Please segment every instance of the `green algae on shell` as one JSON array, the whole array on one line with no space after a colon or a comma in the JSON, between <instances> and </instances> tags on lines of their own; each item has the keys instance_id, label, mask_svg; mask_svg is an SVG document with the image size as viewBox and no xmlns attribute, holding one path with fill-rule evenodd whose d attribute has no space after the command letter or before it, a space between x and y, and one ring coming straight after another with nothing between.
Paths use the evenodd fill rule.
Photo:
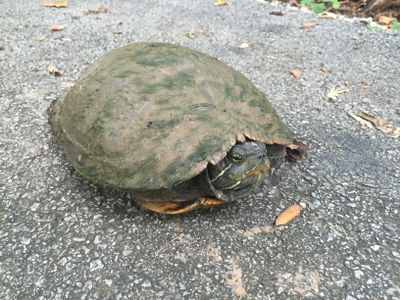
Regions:
<instances>
[{"instance_id":1,"label":"green algae on shell","mask_svg":"<svg viewBox=\"0 0 400 300\"><path fill-rule=\"evenodd\" d=\"M205 169L208 163L217 164L234 144L247 138L271 144L287 145L293 141L293 134L278 117L270 102L246 77L215 58L181 46L162 43L135 43L108 52L87 69L79 81L56 101L52 107L51 124L67 156L78 172L95 182L121 189L144 191L169 188L193 177Z\"/></svg>"}]
</instances>

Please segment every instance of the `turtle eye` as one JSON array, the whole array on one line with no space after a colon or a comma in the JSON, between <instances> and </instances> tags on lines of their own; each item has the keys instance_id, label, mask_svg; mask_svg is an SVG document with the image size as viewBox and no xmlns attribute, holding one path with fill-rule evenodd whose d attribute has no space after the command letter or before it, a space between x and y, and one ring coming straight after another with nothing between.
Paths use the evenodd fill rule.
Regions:
<instances>
[{"instance_id":1,"label":"turtle eye","mask_svg":"<svg viewBox=\"0 0 400 300\"><path fill-rule=\"evenodd\" d=\"M238 163L242 160L242 156L240 154L236 153L232 153L231 156L231 157L233 161L233 162Z\"/></svg>"}]
</instances>

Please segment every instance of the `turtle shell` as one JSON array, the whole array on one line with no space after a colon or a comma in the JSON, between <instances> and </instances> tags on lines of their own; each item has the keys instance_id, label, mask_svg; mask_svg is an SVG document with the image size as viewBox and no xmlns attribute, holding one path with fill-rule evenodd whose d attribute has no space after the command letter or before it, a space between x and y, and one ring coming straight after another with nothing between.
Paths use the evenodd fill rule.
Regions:
<instances>
[{"instance_id":1,"label":"turtle shell","mask_svg":"<svg viewBox=\"0 0 400 300\"><path fill-rule=\"evenodd\" d=\"M51 108L51 124L68 158L79 173L97 183L121 189L140 191L170 188L193 177L203 171L209 163L217 164L235 143L247 139L262 141L268 144L290 144L293 139L291 131L281 122L271 104L262 92L240 73L213 57L181 46L163 43L135 43L110 51L89 67L79 81L56 101Z\"/></svg>"}]
</instances>

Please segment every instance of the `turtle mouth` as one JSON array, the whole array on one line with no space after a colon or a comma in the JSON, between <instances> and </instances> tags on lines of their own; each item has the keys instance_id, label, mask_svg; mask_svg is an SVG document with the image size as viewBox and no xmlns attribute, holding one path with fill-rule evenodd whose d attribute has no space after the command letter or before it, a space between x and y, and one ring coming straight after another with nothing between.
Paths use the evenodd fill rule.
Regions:
<instances>
[{"instance_id":1,"label":"turtle mouth","mask_svg":"<svg viewBox=\"0 0 400 300\"><path fill-rule=\"evenodd\" d=\"M247 178L256 177L258 178L257 183L261 177L263 177L269 172L270 168L270 163L268 159L264 156L260 157L259 158L259 163L257 164L252 168L240 176L234 179L235 182L239 182L244 180Z\"/></svg>"},{"instance_id":2,"label":"turtle mouth","mask_svg":"<svg viewBox=\"0 0 400 300\"><path fill-rule=\"evenodd\" d=\"M250 190L254 190L259 187L259 186L266 175L269 172L270 166L268 161L266 161L262 164L256 166L243 175L241 179L237 181L237 188L233 190L240 192L238 191Z\"/></svg>"},{"instance_id":3,"label":"turtle mouth","mask_svg":"<svg viewBox=\"0 0 400 300\"><path fill-rule=\"evenodd\" d=\"M260 164L258 164L250 170L243 175L243 177L258 177L263 174L267 174L268 173L270 168L270 164L268 160L266 158L262 158L262 160Z\"/></svg>"},{"instance_id":4,"label":"turtle mouth","mask_svg":"<svg viewBox=\"0 0 400 300\"><path fill-rule=\"evenodd\" d=\"M238 177L232 180L229 185L224 186L216 188L213 184L211 179L207 178L210 186L216 196L220 199L227 201L232 201L235 199L241 198L257 189L261 184L266 175L269 171L270 167L269 159L263 158L262 162L256 165L245 173Z\"/></svg>"}]
</instances>

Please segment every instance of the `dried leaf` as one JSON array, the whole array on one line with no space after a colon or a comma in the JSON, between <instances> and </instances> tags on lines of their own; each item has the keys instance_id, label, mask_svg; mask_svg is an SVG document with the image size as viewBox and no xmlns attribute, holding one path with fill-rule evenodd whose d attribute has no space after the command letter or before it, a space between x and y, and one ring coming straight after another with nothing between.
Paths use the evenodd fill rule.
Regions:
<instances>
[{"instance_id":1,"label":"dried leaf","mask_svg":"<svg viewBox=\"0 0 400 300\"><path fill-rule=\"evenodd\" d=\"M390 25L395 19L391 17L386 17L388 16L381 15L378 19L378 23L384 25Z\"/></svg>"},{"instance_id":2,"label":"dried leaf","mask_svg":"<svg viewBox=\"0 0 400 300\"><path fill-rule=\"evenodd\" d=\"M55 24L51 26L51 31L61 31L63 30L65 26L61 24Z\"/></svg>"},{"instance_id":3,"label":"dried leaf","mask_svg":"<svg viewBox=\"0 0 400 300\"><path fill-rule=\"evenodd\" d=\"M98 10L99 13L107 13L108 12L108 8L105 6L100 6Z\"/></svg>"},{"instance_id":4,"label":"dried leaf","mask_svg":"<svg viewBox=\"0 0 400 300\"><path fill-rule=\"evenodd\" d=\"M348 113L351 117L357 121L363 126L370 128L373 128L372 124L369 122L363 119L355 114L351 112L348 112Z\"/></svg>"},{"instance_id":5,"label":"dried leaf","mask_svg":"<svg viewBox=\"0 0 400 300\"><path fill-rule=\"evenodd\" d=\"M284 16L285 14L285 12L281 11L272 11L274 12L270 12L270 15L280 16Z\"/></svg>"},{"instance_id":6,"label":"dried leaf","mask_svg":"<svg viewBox=\"0 0 400 300\"><path fill-rule=\"evenodd\" d=\"M194 33L192 32L187 32L185 35L185 37L190 38L188 39L193 39L194 37Z\"/></svg>"},{"instance_id":7,"label":"dried leaf","mask_svg":"<svg viewBox=\"0 0 400 300\"><path fill-rule=\"evenodd\" d=\"M98 9L94 10L90 9L87 11L87 14L93 14L106 13L108 12L108 8L107 7L102 5L102 7L101 5Z\"/></svg>"},{"instance_id":8,"label":"dried leaf","mask_svg":"<svg viewBox=\"0 0 400 300\"><path fill-rule=\"evenodd\" d=\"M251 238L255 236L256 235L263 233L272 233L274 228L270 225L266 225L268 226L256 226L249 229L243 232L242 233L245 238Z\"/></svg>"},{"instance_id":9,"label":"dried leaf","mask_svg":"<svg viewBox=\"0 0 400 300\"><path fill-rule=\"evenodd\" d=\"M394 8L400 5L400 0L371 0L373 1L368 1L368 3L366 7L364 9L365 12L370 13L379 13L379 11L385 11L385 9L389 8L393 8L393 12L396 8Z\"/></svg>"},{"instance_id":10,"label":"dried leaf","mask_svg":"<svg viewBox=\"0 0 400 300\"><path fill-rule=\"evenodd\" d=\"M4 48L4 44L2 43L0 43L0 50L3 50Z\"/></svg>"},{"instance_id":11,"label":"dried leaf","mask_svg":"<svg viewBox=\"0 0 400 300\"><path fill-rule=\"evenodd\" d=\"M66 37L62 37L59 39L63 42L70 42L73 40L70 38Z\"/></svg>"},{"instance_id":12,"label":"dried leaf","mask_svg":"<svg viewBox=\"0 0 400 300\"><path fill-rule=\"evenodd\" d=\"M43 36L38 36L36 39L36 41L41 42L42 42L47 38Z\"/></svg>"},{"instance_id":13,"label":"dried leaf","mask_svg":"<svg viewBox=\"0 0 400 300\"><path fill-rule=\"evenodd\" d=\"M319 17L319 19L336 19L337 17L337 15L332 13L324 12L326 13L321 14Z\"/></svg>"},{"instance_id":14,"label":"dried leaf","mask_svg":"<svg viewBox=\"0 0 400 300\"><path fill-rule=\"evenodd\" d=\"M221 6L226 5L229 3L225 0L218 0L213 4L216 6Z\"/></svg>"},{"instance_id":15,"label":"dried leaf","mask_svg":"<svg viewBox=\"0 0 400 300\"><path fill-rule=\"evenodd\" d=\"M359 40L362 38L359 36L355 35L351 37L353 41L354 40Z\"/></svg>"},{"instance_id":16,"label":"dried leaf","mask_svg":"<svg viewBox=\"0 0 400 300\"><path fill-rule=\"evenodd\" d=\"M60 72L54 65L50 64L48 66L48 70L52 75L56 76L60 76L61 74Z\"/></svg>"},{"instance_id":17,"label":"dried leaf","mask_svg":"<svg viewBox=\"0 0 400 300\"><path fill-rule=\"evenodd\" d=\"M376 117L365 112L361 112L357 114L357 116L371 123L379 130L385 134L390 136L394 138L399 138L400 136L400 127L396 127L393 125Z\"/></svg>"},{"instance_id":18,"label":"dried leaf","mask_svg":"<svg viewBox=\"0 0 400 300\"><path fill-rule=\"evenodd\" d=\"M294 69L290 71L291 75L296 78L300 78L301 76L301 71L297 69Z\"/></svg>"},{"instance_id":19,"label":"dried leaf","mask_svg":"<svg viewBox=\"0 0 400 300\"><path fill-rule=\"evenodd\" d=\"M309 29L315 26L315 24L311 23L304 23L301 28L302 29Z\"/></svg>"},{"instance_id":20,"label":"dried leaf","mask_svg":"<svg viewBox=\"0 0 400 300\"><path fill-rule=\"evenodd\" d=\"M367 90L369 87L369 83L367 81L363 80L361 83L361 89L363 90Z\"/></svg>"},{"instance_id":21,"label":"dried leaf","mask_svg":"<svg viewBox=\"0 0 400 300\"><path fill-rule=\"evenodd\" d=\"M239 48L244 49L249 47L248 43L243 43L239 45Z\"/></svg>"},{"instance_id":22,"label":"dried leaf","mask_svg":"<svg viewBox=\"0 0 400 300\"><path fill-rule=\"evenodd\" d=\"M285 149L286 151L286 159L293 162L296 161L300 160L304 157L305 153L308 148L305 144L297 140L294 140L292 144L287 145Z\"/></svg>"},{"instance_id":23,"label":"dried leaf","mask_svg":"<svg viewBox=\"0 0 400 300\"><path fill-rule=\"evenodd\" d=\"M64 8L68 6L68 0L63 0L59 1L54 1L43 3L42 5L47 7Z\"/></svg>"},{"instance_id":24,"label":"dried leaf","mask_svg":"<svg viewBox=\"0 0 400 300\"><path fill-rule=\"evenodd\" d=\"M344 93L345 93L349 92L349 88L347 87L340 86L336 86L329 89L327 96L329 99L334 101L337 100L338 96Z\"/></svg>"},{"instance_id":25,"label":"dried leaf","mask_svg":"<svg viewBox=\"0 0 400 300\"><path fill-rule=\"evenodd\" d=\"M324 66L319 69L325 73L329 74L332 73L332 69L328 67Z\"/></svg>"},{"instance_id":26,"label":"dried leaf","mask_svg":"<svg viewBox=\"0 0 400 300\"><path fill-rule=\"evenodd\" d=\"M300 215L301 209L300 205L296 204L292 204L279 214L275 221L275 225L277 226L284 225L288 224L290 222L298 216Z\"/></svg>"}]
</instances>

